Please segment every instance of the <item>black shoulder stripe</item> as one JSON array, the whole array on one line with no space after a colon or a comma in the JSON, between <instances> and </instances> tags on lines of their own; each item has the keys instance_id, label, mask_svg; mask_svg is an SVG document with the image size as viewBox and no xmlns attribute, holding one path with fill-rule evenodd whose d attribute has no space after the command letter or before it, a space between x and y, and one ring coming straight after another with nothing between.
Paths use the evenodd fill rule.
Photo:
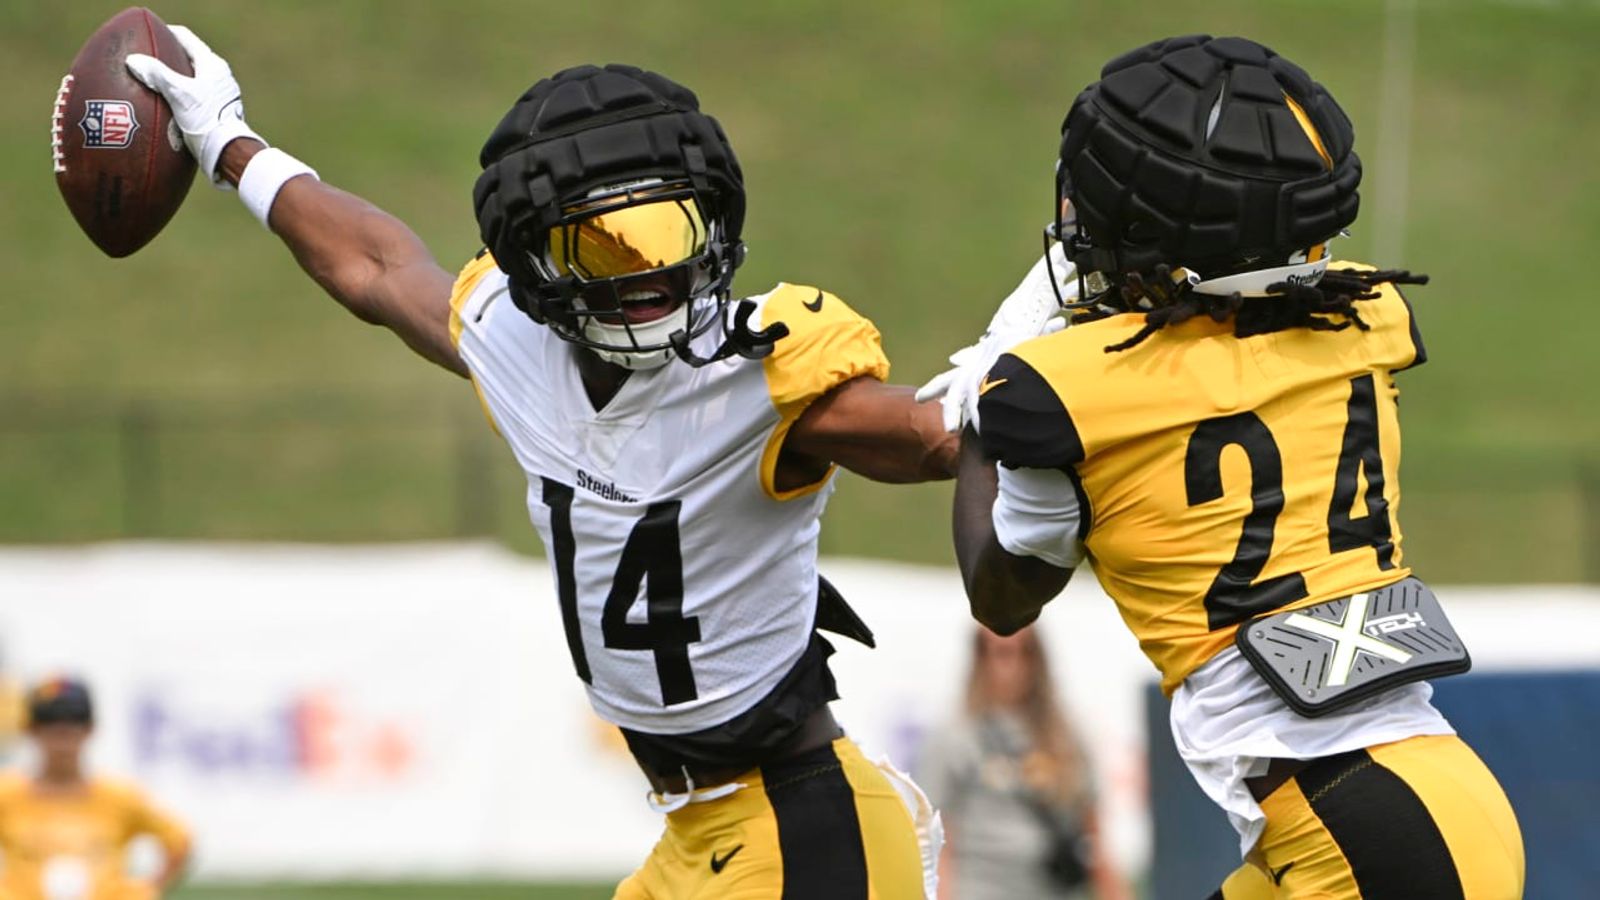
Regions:
<instances>
[{"instance_id":1,"label":"black shoulder stripe","mask_svg":"<svg viewBox=\"0 0 1600 900\"><path fill-rule=\"evenodd\" d=\"M1402 371L1419 366L1427 361L1427 354L1417 322L1415 311L1410 302L1398 285L1391 285L1402 301L1407 311L1410 337L1414 348L1415 354L1413 361L1406 366L1395 371Z\"/></svg>"},{"instance_id":2,"label":"black shoulder stripe","mask_svg":"<svg viewBox=\"0 0 1600 900\"><path fill-rule=\"evenodd\" d=\"M1077 429L1057 394L1037 371L1014 355L1004 354L994 365L980 387L979 428L985 455L1011 468L1067 468L1081 462L1085 454Z\"/></svg>"}]
</instances>

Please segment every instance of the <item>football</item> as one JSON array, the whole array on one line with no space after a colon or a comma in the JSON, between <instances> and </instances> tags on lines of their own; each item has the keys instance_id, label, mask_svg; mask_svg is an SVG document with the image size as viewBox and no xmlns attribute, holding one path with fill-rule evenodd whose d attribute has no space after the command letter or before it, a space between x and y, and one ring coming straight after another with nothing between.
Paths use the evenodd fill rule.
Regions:
<instances>
[{"instance_id":1,"label":"football","mask_svg":"<svg viewBox=\"0 0 1600 900\"><path fill-rule=\"evenodd\" d=\"M87 39L62 81L53 108L51 133L55 179L70 211L86 235L110 257L124 257L140 249L158 234L179 208L193 181L196 163L185 147L166 100L136 81L123 65L128 53L151 54L182 74L193 74L186 53L162 20L147 8L128 8L110 19Z\"/></svg>"}]
</instances>

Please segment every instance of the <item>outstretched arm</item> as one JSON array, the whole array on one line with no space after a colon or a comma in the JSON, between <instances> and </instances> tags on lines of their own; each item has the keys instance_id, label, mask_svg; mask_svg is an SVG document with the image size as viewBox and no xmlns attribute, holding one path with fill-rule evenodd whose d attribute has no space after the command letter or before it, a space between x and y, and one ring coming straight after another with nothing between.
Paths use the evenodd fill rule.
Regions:
<instances>
[{"instance_id":1,"label":"outstretched arm","mask_svg":"<svg viewBox=\"0 0 1600 900\"><path fill-rule=\"evenodd\" d=\"M833 463L876 481L902 483L949 479L956 474L961 425L967 418L967 407L975 403L980 379L1001 352L1022 340L1063 328L1066 322L1058 318L1061 295L1076 295L1075 272L1058 243L1051 246L1013 291L1000 304L980 342L952 354L953 369L938 376L917 390L886 384L873 377L855 377L832 388L804 410L786 438L775 476L778 489L817 482ZM805 304L813 314L825 309L823 292L817 291L816 305ZM806 321L807 313L795 311L798 323ZM838 300L825 307L837 312Z\"/></svg>"},{"instance_id":2,"label":"outstretched arm","mask_svg":"<svg viewBox=\"0 0 1600 900\"><path fill-rule=\"evenodd\" d=\"M304 270L331 296L362 321L389 328L420 356L465 378L468 370L449 338L449 301L454 277L440 267L418 237L403 222L361 198L305 175L285 181L270 207L267 226L283 240ZM248 137L232 141L222 153L217 175L236 186L249 163L265 145Z\"/></svg>"},{"instance_id":3,"label":"outstretched arm","mask_svg":"<svg viewBox=\"0 0 1600 900\"><path fill-rule=\"evenodd\" d=\"M871 377L858 377L842 383L813 402L795 423L785 442L776 478L780 489L796 484L815 482L831 462L871 479L889 483L909 483L953 478L959 442L957 435L945 431L938 402L916 403L912 387L886 384Z\"/></svg>"},{"instance_id":4,"label":"outstretched arm","mask_svg":"<svg viewBox=\"0 0 1600 900\"><path fill-rule=\"evenodd\" d=\"M266 153L266 143L245 124L239 87L227 63L188 29L175 25L171 29L192 61L194 76L182 76L153 57L131 53L126 64L134 76L167 99L185 141L205 175L220 186L238 186L241 198L256 216L285 242L308 275L361 320L390 328L422 357L464 377L468 371L449 338L449 300L453 279L435 261L417 236L403 223L360 198L321 183L309 167L275 149Z\"/></svg>"}]
</instances>

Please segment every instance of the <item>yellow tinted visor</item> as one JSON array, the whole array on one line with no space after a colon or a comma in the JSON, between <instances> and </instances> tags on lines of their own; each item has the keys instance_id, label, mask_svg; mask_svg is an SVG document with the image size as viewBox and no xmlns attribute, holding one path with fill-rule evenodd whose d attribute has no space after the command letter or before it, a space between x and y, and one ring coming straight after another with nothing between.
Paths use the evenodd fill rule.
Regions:
<instances>
[{"instance_id":1,"label":"yellow tinted visor","mask_svg":"<svg viewBox=\"0 0 1600 900\"><path fill-rule=\"evenodd\" d=\"M704 221L693 198L686 196L631 205L600 212L588 217L556 226L549 233L547 260L558 276L574 275L587 281L643 273L679 264L697 258L705 252L707 235Z\"/></svg>"}]
</instances>

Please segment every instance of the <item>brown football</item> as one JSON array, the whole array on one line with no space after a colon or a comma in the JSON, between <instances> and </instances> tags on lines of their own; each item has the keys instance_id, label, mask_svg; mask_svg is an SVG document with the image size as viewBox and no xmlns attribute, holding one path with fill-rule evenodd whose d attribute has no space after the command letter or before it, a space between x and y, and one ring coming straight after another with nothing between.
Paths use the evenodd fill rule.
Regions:
<instances>
[{"instance_id":1,"label":"brown football","mask_svg":"<svg viewBox=\"0 0 1600 900\"><path fill-rule=\"evenodd\" d=\"M136 81L123 65L128 53L151 54L182 74L193 74L187 55L163 21L147 8L129 8L114 16L91 35L74 60L58 91L52 117L52 148L56 180L67 205L82 229L99 248L112 257L128 256L152 240L178 210L192 183L197 164L184 146L166 100Z\"/></svg>"}]
</instances>

